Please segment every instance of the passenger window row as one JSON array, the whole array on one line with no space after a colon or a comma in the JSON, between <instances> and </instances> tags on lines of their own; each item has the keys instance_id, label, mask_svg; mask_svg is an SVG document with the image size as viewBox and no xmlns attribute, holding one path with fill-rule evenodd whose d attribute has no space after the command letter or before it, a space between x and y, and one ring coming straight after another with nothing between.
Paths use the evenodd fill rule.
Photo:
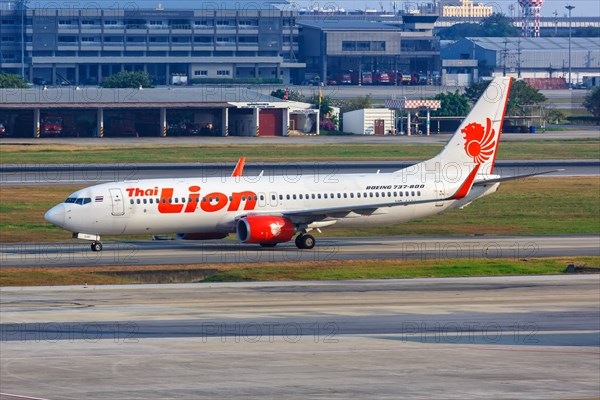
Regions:
<instances>
[{"instance_id":1,"label":"passenger window row","mask_svg":"<svg viewBox=\"0 0 600 400\"><path fill-rule=\"evenodd\" d=\"M130 199L130 204L158 204L162 202L164 204L168 203L169 204L194 203L194 202L199 203L200 201L204 203L209 202L219 202L221 198L219 195L214 197L210 196L208 197L204 197L201 199L197 197L165 198L160 199L156 198ZM255 195L256 196L242 196L241 199L243 201L250 201L252 200L257 201L260 197ZM264 201L265 197L263 195L261 195L259 200ZM233 196L228 196L229 201L233 200Z\"/></svg>"},{"instance_id":2,"label":"passenger window row","mask_svg":"<svg viewBox=\"0 0 600 400\"><path fill-rule=\"evenodd\" d=\"M380 198L417 197L421 197L421 191L391 191L385 192L359 192L329 193L295 194L285 194L287 195L280 194L278 195L274 194L270 195L272 200L277 200L277 198L282 201L284 200L299 200L322 199L334 199L374 198Z\"/></svg>"}]
</instances>

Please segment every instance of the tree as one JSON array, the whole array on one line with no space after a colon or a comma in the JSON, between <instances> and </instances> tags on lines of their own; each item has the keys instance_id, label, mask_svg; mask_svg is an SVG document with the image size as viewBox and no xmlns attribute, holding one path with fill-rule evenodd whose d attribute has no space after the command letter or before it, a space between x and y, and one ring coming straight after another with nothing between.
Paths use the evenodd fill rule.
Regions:
<instances>
[{"instance_id":1,"label":"tree","mask_svg":"<svg viewBox=\"0 0 600 400\"><path fill-rule=\"evenodd\" d=\"M288 90L288 100L292 101L303 102L307 102L307 101L306 97L296 90ZM277 98L284 99L285 97L285 90L283 89L279 89L272 91L270 95Z\"/></svg>"},{"instance_id":2,"label":"tree","mask_svg":"<svg viewBox=\"0 0 600 400\"><path fill-rule=\"evenodd\" d=\"M357 97L345 100L340 104L341 112L347 112L362 109L368 108L372 108L372 98L370 94L363 97Z\"/></svg>"},{"instance_id":3,"label":"tree","mask_svg":"<svg viewBox=\"0 0 600 400\"><path fill-rule=\"evenodd\" d=\"M582 104L596 119L600 119L600 87L597 87L587 93Z\"/></svg>"},{"instance_id":4,"label":"tree","mask_svg":"<svg viewBox=\"0 0 600 400\"><path fill-rule=\"evenodd\" d=\"M501 13L493 13L492 15L483 19L480 24L483 29L483 36L488 37L514 37L519 36L520 32L513 24L513 20Z\"/></svg>"},{"instance_id":5,"label":"tree","mask_svg":"<svg viewBox=\"0 0 600 400\"><path fill-rule=\"evenodd\" d=\"M433 99L441 101L441 105L440 109L432 112L432 116L466 116L470 109L468 100L466 96L462 94L458 90L455 92L439 93Z\"/></svg>"},{"instance_id":6,"label":"tree","mask_svg":"<svg viewBox=\"0 0 600 400\"><path fill-rule=\"evenodd\" d=\"M506 113L511 116L520 115L526 115L529 111L526 106L537 105L546 101L547 99L543 94L523 81L515 81L512 85L507 107Z\"/></svg>"},{"instance_id":7,"label":"tree","mask_svg":"<svg viewBox=\"0 0 600 400\"><path fill-rule=\"evenodd\" d=\"M488 86L490 82L491 81L485 81L483 82L477 83L473 83L465 89L465 95L470 102L474 103L481 97Z\"/></svg>"},{"instance_id":8,"label":"tree","mask_svg":"<svg viewBox=\"0 0 600 400\"><path fill-rule=\"evenodd\" d=\"M519 30L512 25L512 19L509 18L501 13L494 13L477 24L469 23L456 24L447 28L441 29L438 34L439 37L444 40L456 40L468 37L515 37L520 35Z\"/></svg>"},{"instance_id":9,"label":"tree","mask_svg":"<svg viewBox=\"0 0 600 400\"><path fill-rule=\"evenodd\" d=\"M109 77L103 82L101 86L105 88L137 88L141 87L146 88L152 87L152 85L149 74L147 72L139 71L132 72L128 71L123 71Z\"/></svg>"},{"instance_id":10,"label":"tree","mask_svg":"<svg viewBox=\"0 0 600 400\"><path fill-rule=\"evenodd\" d=\"M524 115L529 111L526 106L537 105L546 101L546 97L536 89L530 86L524 81L518 80L520 81L513 81L507 107L506 114L511 116ZM474 83L465 89L465 96L470 102L474 103L481 97L491 81L486 81L488 82Z\"/></svg>"},{"instance_id":11,"label":"tree","mask_svg":"<svg viewBox=\"0 0 600 400\"><path fill-rule=\"evenodd\" d=\"M0 88L4 89L7 88L28 88L28 83L19 76L14 74L4 73L0 73Z\"/></svg>"}]
</instances>

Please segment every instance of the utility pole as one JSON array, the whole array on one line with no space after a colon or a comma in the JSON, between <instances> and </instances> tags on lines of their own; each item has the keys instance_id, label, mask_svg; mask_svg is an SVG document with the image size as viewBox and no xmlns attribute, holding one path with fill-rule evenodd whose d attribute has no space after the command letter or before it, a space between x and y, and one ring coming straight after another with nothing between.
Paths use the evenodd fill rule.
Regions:
<instances>
[{"instance_id":1,"label":"utility pole","mask_svg":"<svg viewBox=\"0 0 600 400\"><path fill-rule=\"evenodd\" d=\"M565 6L565 7L569 12L569 35L568 46L569 72L569 86L571 89L572 85L572 76L571 55L571 48L572 28L572 24L571 13L575 6L569 5Z\"/></svg>"},{"instance_id":2,"label":"utility pole","mask_svg":"<svg viewBox=\"0 0 600 400\"><path fill-rule=\"evenodd\" d=\"M504 50L502 51L503 59L503 76L506 77L507 64L508 48L507 50L508 41L506 38L504 41Z\"/></svg>"},{"instance_id":3,"label":"utility pole","mask_svg":"<svg viewBox=\"0 0 600 400\"><path fill-rule=\"evenodd\" d=\"M26 4L29 0L20 0L19 3L21 14L21 75L24 80L28 80L25 77L25 45L26 47L25 40L25 22Z\"/></svg>"},{"instance_id":4,"label":"utility pole","mask_svg":"<svg viewBox=\"0 0 600 400\"><path fill-rule=\"evenodd\" d=\"M519 37L517 44L518 45L517 50L517 64L518 74L518 78L521 78L521 61L522 63L521 56L522 53L521 48L521 40Z\"/></svg>"}]
</instances>

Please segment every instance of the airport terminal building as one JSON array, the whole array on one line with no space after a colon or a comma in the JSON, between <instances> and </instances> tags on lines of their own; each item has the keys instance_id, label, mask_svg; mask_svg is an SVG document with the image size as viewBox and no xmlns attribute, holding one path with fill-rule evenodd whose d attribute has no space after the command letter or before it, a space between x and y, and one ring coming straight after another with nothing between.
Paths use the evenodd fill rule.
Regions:
<instances>
[{"instance_id":1,"label":"airport terminal building","mask_svg":"<svg viewBox=\"0 0 600 400\"><path fill-rule=\"evenodd\" d=\"M0 70L21 75L23 67L25 78L32 82L87 84L98 84L106 77L125 70L147 71L157 85L173 83L173 76L184 75L190 78L279 78L286 84L304 64L298 61L298 28L296 24L296 12L274 4L261 2L249 4L227 1L206 3L200 2L195 9L166 9L159 5L155 9L129 8L112 9L88 8L20 8L20 3L4 3L0 9L0 37L1 41Z\"/></svg>"}]
</instances>

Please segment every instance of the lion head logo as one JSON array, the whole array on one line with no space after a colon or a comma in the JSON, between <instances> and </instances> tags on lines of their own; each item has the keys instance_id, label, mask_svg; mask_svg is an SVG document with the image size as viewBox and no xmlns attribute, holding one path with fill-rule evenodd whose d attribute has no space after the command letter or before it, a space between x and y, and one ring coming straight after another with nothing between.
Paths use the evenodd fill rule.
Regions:
<instances>
[{"instance_id":1,"label":"lion head logo","mask_svg":"<svg viewBox=\"0 0 600 400\"><path fill-rule=\"evenodd\" d=\"M283 224L277 223L272 223L270 224L271 234L275 237L279 236L283 227Z\"/></svg>"},{"instance_id":2,"label":"lion head logo","mask_svg":"<svg viewBox=\"0 0 600 400\"><path fill-rule=\"evenodd\" d=\"M486 161L493 155L496 142L496 138L495 131L492 127L492 122L490 118L487 118L486 126L485 128L481 125L477 123L471 123L461 130L464 135L465 142L464 147L468 156L472 157L474 162L478 164L482 164Z\"/></svg>"}]
</instances>

